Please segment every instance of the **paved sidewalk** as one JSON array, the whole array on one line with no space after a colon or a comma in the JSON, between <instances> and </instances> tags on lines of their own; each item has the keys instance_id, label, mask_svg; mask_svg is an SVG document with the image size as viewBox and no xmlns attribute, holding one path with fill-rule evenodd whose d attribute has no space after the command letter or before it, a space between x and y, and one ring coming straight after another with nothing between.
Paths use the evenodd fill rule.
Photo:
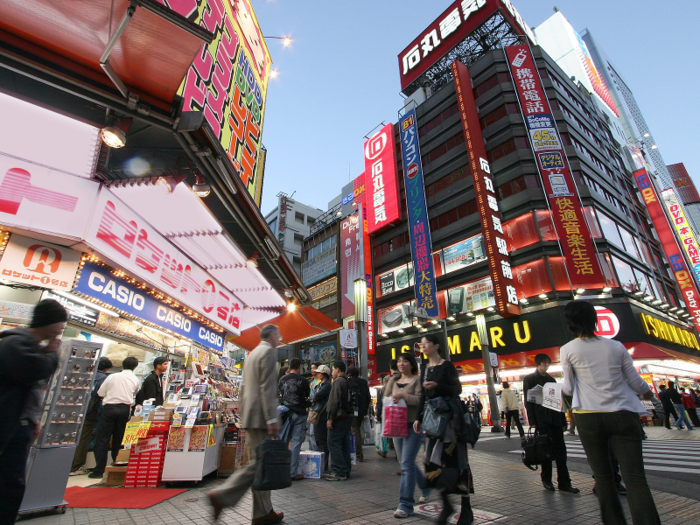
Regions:
<instances>
[{"instance_id":1,"label":"paved sidewalk","mask_svg":"<svg viewBox=\"0 0 700 525\"><path fill-rule=\"evenodd\" d=\"M332 482L309 480L295 482L291 488L273 493L272 499L275 510L285 512L285 523L291 525L319 525L332 523L345 525L382 524L426 524L441 510L435 497L432 502L416 508L417 516L403 520L392 518L398 499L400 477L396 475L398 464L394 457L382 458L374 454L373 448L365 446L365 462L353 467L352 478L345 482ZM573 484L582 490L580 495L544 492L539 480L539 474L524 467L517 456L482 452L477 448L468 452L474 474L476 494L472 498L472 505L477 511L477 523L557 525L564 524L600 524L597 500L592 492L593 480L587 475L572 471ZM210 511L205 492L223 482L212 478L185 493L145 510L103 509L68 509L65 515L38 517L23 522L28 525L118 525L127 524L154 525L202 523L210 523ZM664 524L700 524L700 501L654 490L654 497ZM236 508L224 511L222 524L250 524L251 498L248 494ZM666 431L676 438L694 433L671 431L657 427L649 429L650 438L666 439Z\"/></svg>"}]
</instances>

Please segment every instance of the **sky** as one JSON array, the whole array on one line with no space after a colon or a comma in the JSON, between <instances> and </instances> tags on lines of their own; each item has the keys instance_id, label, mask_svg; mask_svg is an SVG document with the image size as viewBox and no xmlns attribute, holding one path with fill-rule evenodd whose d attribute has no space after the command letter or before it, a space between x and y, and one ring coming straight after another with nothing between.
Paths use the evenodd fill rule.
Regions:
<instances>
[{"instance_id":1,"label":"sky","mask_svg":"<svg viewBox=\"0 0 700 525\"><path fill-rule=\"evenodd\" d=\"M268 151L261 210L265 215L277 205L277 194L282 191L303 203L326 210L328 202L338 195L343 185L364 172L363 144L367 135L382 122L396 122L402 105L397 55L453 2L447 0L251 0L264 36L292 36L292 45L284 48L280 40L266 40L278 75L270 81L262 140ZM697 46L692 44L700 15L700 2L693 0L670 2L658 0L511 0L529 26L537 26L551 16L555 5L578 32L589 29L632 90L666 164L683 162L696 183L700 185L700 159L695 131L700 123L700 105L697 98L700 69Z\"/></svg>"}]
</instances>

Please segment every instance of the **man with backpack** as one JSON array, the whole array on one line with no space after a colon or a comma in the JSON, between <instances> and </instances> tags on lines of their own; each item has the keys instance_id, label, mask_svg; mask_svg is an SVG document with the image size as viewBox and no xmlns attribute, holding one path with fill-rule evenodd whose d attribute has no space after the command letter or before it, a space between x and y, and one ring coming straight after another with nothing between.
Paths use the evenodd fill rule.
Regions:
<instances>
[{"instance_id":1,"label":"man with backpack","mask_svg":"<svg viewBox=\"0 0 700 525\"><path fill-rule=\"evenodd\" d=\"M347 369L349 393L353 408L353 419L351 427L351 434L355 436L355 445L357 460L359 462L363 462L363 448L364 440L363 423L368 411L371 396L367 380L359 377L359 369L356 367L350 367Z\"/></svg>"}]
</instances>

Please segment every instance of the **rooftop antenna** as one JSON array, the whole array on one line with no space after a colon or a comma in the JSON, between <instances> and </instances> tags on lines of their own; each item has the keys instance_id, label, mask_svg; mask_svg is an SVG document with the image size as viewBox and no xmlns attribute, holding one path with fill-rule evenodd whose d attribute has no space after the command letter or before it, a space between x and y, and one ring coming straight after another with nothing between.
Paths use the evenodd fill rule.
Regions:
<instances>
[{"instance_id":1,"label":"rooftop antenna","mask_svg":"<svg viewBox=\"0 0 700 525\"><path fill-rule=\"evenodd\" d=\"M291 200L296 192L298 190L296 190L287 198Z\"/></svg>"}]
</instances>

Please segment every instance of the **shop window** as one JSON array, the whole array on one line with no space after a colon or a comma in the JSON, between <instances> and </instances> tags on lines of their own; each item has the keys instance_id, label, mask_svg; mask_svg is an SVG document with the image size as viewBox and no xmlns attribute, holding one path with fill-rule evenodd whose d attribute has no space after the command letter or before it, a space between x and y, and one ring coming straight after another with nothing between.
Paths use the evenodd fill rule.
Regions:
<instances>
[{"instance_id":1,"label":"shop window","mask_svg":"<svg viewBox=\"0 0 700 525\"><path fill-rule=\"evenodd\" d=\"M515 267L513 270L514 279L516 280L519 291L519 298L527 298L536 296L542 293L548 293L553 291L552 285L546 263L544 258Z\"/></svg>"},{"instance_id":2,"label":"shop window","mask_svg":"<svg viewBox=\"0 0 700 525\"><path fill-rule=\"evenodd\" d=\"M551 214L550 210L539 210L535 212L536 218L541 237L543 241L556 241L558 237L552 221Z\"/></svg>"},{"instance_id":3,"label":"shop window","mask_svg":"<svg viewBox=\"0 0 700 525\"><path fill-rule=\"evenodd\" d=\"M563 257L548 257L547 259L554 283L554 289L557 291L569 291L571 288L565 266Z\"/></svg>"},{"instance_id":4,"label":"shop window","mask_svg":"<svg viewBox=\"0 0 700 525\"><path fill-rule=\"evenodd\" d=\"M631 266L623 261L614 256L611 256L612 261L617 274L618 281L621 288L628 292L635 292L639 287L634 272Z\"/></svg>"},{"instance_id":5,"label":"shop window","mask_svg":"<svg viewBox=\"0 0 700 525\"><path fill-rule=\"evenodd\" d=\"M599 222L605 239L619 247L624 247L623 243L620 237L616 223L607 215L599 211L597 211Z\"/></svg>"},{"instance_id":6,"label":"shop window","mask_svg":"<svg viewBox=\"0 0 700 525\"><path fill-rule=\"evenodd\" d=\"M513 251L540 242L537 227L533 213L530 212L526 214L506 222L503 225L505 239L508 244L508 250Z\"/></svg>"},{"instance_id":7,"label":"shop window","mask_svg":"<svg viewBox=\"0 0 700 525\"><path fill-rule=\"evenodd\" d=\"M642 291L646 295L651 295L655 296L654 290L652 288L649 282L648 278L644 273L637 269L633 269L635 280L637 284L638 290Z\"/></svg>"},{"instance_id":8,"label":"shop window","mask_svg":"<svg viewBox=\"0 0 700 525\"><path fill-rule=\"evenodd\" d=\"M305 220L305 217L303 213L295 212L295 220L297 223L304 224Z\"/></svg>"},{"instance_id":9,"label":"shop window","mask_svg":"<svg viewBox=\"0 0 700 525\"><path fill-rule=\"evenodd\" d=\"M590 206L584 206L584 214L589 230L593 239L602 238L602 233L598 224L596 216L596 212L594 208Z\"/></svg>"},{"instance_id":10,"label":"shop window","mask_svg":"<svg viewBox=\"0 0 700 525\"><path fill-rule=\"evenodd\" d=\"M599 253L598 256L599 261L604 277L605 277L607 286L614 288L619 287L619 284L616 278L612 263L610 254L606 253Z\"/></svg>"},{"instance_id":11,"label":"shop window","mask_svg":"<svg viewBox=\"0 0 700 525\"><path fill-rule=\"evenodd\" d=\"M628 254L637 259L641 258L641 254L637 250L636 246L635 239L629 231L625 228L619 227L620 236L623 243L623 247Z\"/></svg>"}]
</instances>

